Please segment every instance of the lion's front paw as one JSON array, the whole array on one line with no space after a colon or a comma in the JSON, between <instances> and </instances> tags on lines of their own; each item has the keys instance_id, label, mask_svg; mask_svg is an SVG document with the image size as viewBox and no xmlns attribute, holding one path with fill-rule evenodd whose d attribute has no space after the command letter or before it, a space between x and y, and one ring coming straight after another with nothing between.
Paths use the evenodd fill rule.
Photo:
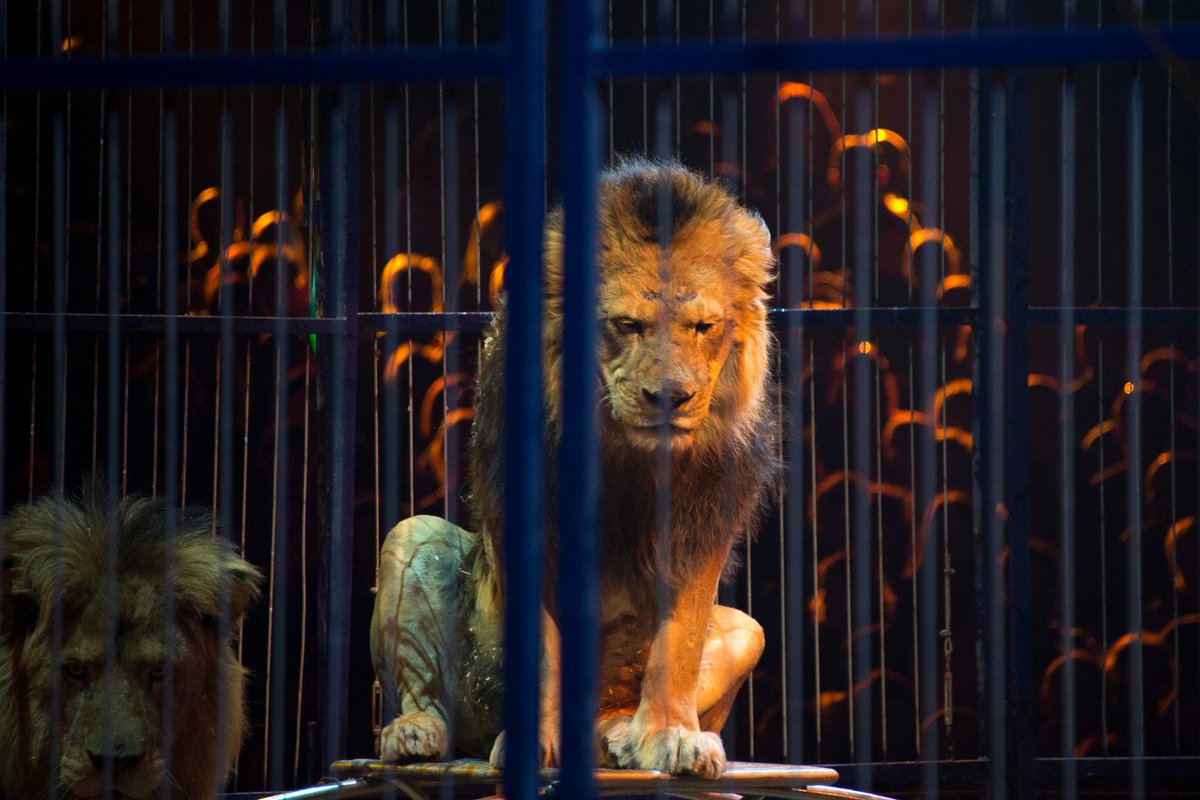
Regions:
<instances>
[{"instance_id":1,"label":"lion's front paw","mask_svg":"<svg viewBox=\"0 0 1200 800\"><path fill-rule=\"evenodd\" d=\"M557 736L549 732L539 732L539 747L538 758L540 767L554 767L559 765L559 744ZM490 764L497 769L503 769L506 753L505 741L507 732L502 731L495 740L489 759Z\"/></svg>"},{"instance_id":2,"label":"lion's front paw","mask_svg":"<svg viewBox=\"0 0 1200 800\"><path fill-rule=\"evenodd\" d=\"M664 771L673 774L688 774L709 779L719 778L725 771L726 759L721 739L714 732L690 731L679 725L641 731L634 718L622 714L602 722L597 730L601 755L608 766Z\"/></svg>"},{"instance_id":3,"label":"lion's front paw","mask_svg":"<svg viewBox=\"0 0 1200 800\"><path fill-rule=\"evenodd\" d=\"M398 716L383 729L381 736L381 761L438 760L448 753L448 738L446 726L440 718L428 712L420 711Z\"/></svg>"}]
</instances>

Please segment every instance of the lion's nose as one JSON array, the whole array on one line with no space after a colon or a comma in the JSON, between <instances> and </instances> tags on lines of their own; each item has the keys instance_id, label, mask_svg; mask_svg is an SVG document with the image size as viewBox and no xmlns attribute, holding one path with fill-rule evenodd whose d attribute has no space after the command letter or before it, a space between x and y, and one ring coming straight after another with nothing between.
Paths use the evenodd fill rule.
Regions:
<instances>
[{"instance_id":1,"label":"lion's nose","mask_svg":"<svg viewBox=\"0 0 1200 800\"><path fill-rule=\"evenodd\" d=\"M88 755L94 768L103 771L106 758L111 757L113 765L113 774L118 775L128 769L132 768L138 764L144 756L144 752L134 753L123 750L115 750L110 753L97 753L88 749Z\"/></svg>"},{"instance_id":2,"label":"lion's nose","mask_svg":"<svg viewBox=\"0 0 1200 800\"><path fill-rule=\"evenodd\" d=\"M695 392L687 392L680 388L672 388L665 391L665 398L670 404L671 410L676 410L685 404L694 397ZM656 407L660 406L664 399L664 392L652 392L647 389L643 389L644 397L648 402Z\"/></svg>"}]
</instances>

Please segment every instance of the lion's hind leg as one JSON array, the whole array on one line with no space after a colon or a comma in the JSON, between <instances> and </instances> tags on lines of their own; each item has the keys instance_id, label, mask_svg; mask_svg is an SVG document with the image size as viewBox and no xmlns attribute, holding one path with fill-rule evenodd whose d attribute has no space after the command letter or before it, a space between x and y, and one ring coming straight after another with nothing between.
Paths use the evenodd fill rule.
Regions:
<instances>
[{"instance_id":1,"label":"lion's hind leg","mask_svg":"<svg viewBox=\"0 0 1200 800\"><path fill-rule=\"evenodd\" d=\"M380 574L370 633L372 660L385 697L385 715L393 705L396 717L386 724L381 735L381 758L388 761L438 760L451 751L447 723L454 710L447 707L454 684L454 655L459 648L461 566L476 538L446 520L422 515L400 522L388 535L382 548Z\"/></svg>"},{"instance_id":2,"label":"lion's hind leg","mask_svg":"<svg viewBox=\"0 0 1200 800\"><path fill-rule=\"evenodd\" d=\"M700 726L703 731L719 733L727 720L738 692L755 667L764 649L764 635L761 626L752 618L739 610L719 605L714 605L702 654L700 672L697 687L697 704Z\"/></svg>"}]
</instances>

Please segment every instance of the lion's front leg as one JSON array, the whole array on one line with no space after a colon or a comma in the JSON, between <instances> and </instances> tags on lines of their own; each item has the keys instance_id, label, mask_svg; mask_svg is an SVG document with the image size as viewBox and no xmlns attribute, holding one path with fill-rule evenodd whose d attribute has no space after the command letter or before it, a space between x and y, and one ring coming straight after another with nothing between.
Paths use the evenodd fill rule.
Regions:
<instances>
[{"instance_id":1,"label":"lion's front leg","mask_svg":"<svg viewBox=\"0 0 1200 800\"><path fill-rule=\"evenodd\" d=\"M422 515L401 521L388 535L381 554L381 571L371 627L371 651L376 673L390 706L394 704L396 716L387 722L381 734L381 758L388 761L436 760L448 755L450 747L447 724L453 709L447 709L448 690L453 684L453 655L461 643L457 642L459 569L474 540L469 533L442 519Z\"/></svg>"},{"instance_id":2,"label":"lion's front leg","mask_svg":"<svg viewBox=\"0 0 1200 800\"><path fill-rule=\"evenodd\" d=\"M544 767L558 766L559 760L561 705L561 642L557 624L543 606L541 613L542 648L539 672L540 702L538 735L539 741L539 764ZM502 731L494 743L489 760L494 767L503 768L506 754L506 735Z\"/></svg>"},{"instance_id":3,"label":"lion's front leg","mask_svg":"<svg viewBox=\"0 0 1200 800\"><path fill-rule=\"evenodd\" d=\"M675 774L691 774L707 778L719 778L725 770L725 754L719 735L701 729L697 705L702 656L706 644L716 588L726 554L723 550L698 568L688 583L676 592L666 618L661 621L653 637L642 683L640 702L633 717L622 715L600 722L597 731L605 759L611 765L628 768L663 770Z\"/></svg>"}]
</instances>

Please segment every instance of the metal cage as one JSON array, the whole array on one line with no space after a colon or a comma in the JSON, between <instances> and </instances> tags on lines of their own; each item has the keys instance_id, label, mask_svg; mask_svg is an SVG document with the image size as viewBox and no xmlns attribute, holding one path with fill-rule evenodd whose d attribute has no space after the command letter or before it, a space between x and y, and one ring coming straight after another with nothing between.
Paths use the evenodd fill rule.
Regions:
<instances>
[{"instance_id":1,"label":"metal cage","mask_svg":"<svg viewBox=\"0 0 1200 800\"><path fill-rule=\"evenodd\" d=\"M0 10L0 179L0 478L6 509L94 474L113 496L136 491L212 510L215 530L268 575L263 599L242 624L237 654L253 672L248 702L253 729L230 789L253 793L311 784L335 760L368 754L384 703L374 690L364 637L382 532L422 509L463 521L472 370L501 285L509 294L505 450L506 500L506 540L506 796L535 795L542 497L541 252L545 211L560 197L566 220L565 409L590 408L594 390L595 214L600 168L626 151L675 158L723 179L768 221L780 264L771 313L786 475L725 599L758 615L771 642L724 735L739 758L836 765L855 787L882 791L1028 797L1045 790L1071 797L1114 785L1135 795L1194 791L1200 772L1198 476L1200 179L1195 69L1200 51L1200 14L1181 2L756 3L356 0L230 3L41 0ZM564 417L561 580L579 590L564 597L563 792L592 795L597 448L591 413Z\"/></svg>"}]
</instances>

